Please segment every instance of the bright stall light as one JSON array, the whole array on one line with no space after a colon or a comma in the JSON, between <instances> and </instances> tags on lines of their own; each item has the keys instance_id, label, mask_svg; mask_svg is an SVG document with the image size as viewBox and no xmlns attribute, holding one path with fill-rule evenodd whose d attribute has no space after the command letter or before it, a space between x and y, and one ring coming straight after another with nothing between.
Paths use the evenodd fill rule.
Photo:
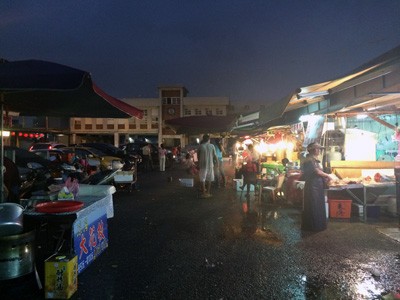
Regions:
<instances>
[{"instance_id":1,"label":"bright stall light","mask_svg":"<svg viewBox=\"0 0 400 300\"><path fill-rule=\"evenodd\" d=\"M248 145L253 143L251 139L246 139L243 143L243 144Z\"/></svg>"},{"instance_id":2,"label":"bright stall light","mask_svg":"<svg viewBox=\"0 0 400 300\"><path fill-rule=\"evenodd\" d=\"M364 114L359 114L361 115L357 115L357 119L364 119L368 117L368 116Z\"/></svg>"},{"instance_id":3,"label":"bright stall light","mask_svg":"<svg viewBox=\"0 0 400 300\"><path fill-rule=\"evenodd\" d=\"M262 139L260 143L260 144L256 146L255 147L256 150L260 153L264 153L268 151L268 146Z\"/></svg>"},{"instance_id":4,"label":"bright stall light","mask_svg":"<svg viewBox=\"0 0 400 300\"><path fill-rule=\"evenodd\" d=\"M277 149L282 150L283 150L287 147L286 146L285 142L281 141L276 144Z\"/></svg>"}]
</instances>

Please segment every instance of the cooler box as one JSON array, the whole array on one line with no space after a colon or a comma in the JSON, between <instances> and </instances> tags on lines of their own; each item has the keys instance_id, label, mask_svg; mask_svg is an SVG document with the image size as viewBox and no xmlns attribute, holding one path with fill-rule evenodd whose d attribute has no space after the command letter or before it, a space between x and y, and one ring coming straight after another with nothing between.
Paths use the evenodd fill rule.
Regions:
<instances>
[{"instance_id":1,"label":"cooler box","mask_svg":"<svg viewBox=\"0 0 400 300\"><path fill-rule=\"evenodd\" d=\"M77 267L77 255L67 254L63 255L61 254L57 254L52 256L45 261L45 299L69 299L74 293L77 289L78 268Z\"/></svg>"},{"instance_id":2,"label":"cooler box","mask_svg":"<svg viewBox=\"0 0 400 300\"><path fill-rule=\"evenodd\" d=\"M329 208L329 217L332 218L350 218L351 214L351 209L352 201L351 199L341 198L343 199L338 198L334 199L332 198L328 198Z\"/></svg>"},{"instance_id":3,"label":"cooler box","mask_svg":"<svg viewBox=\"0 0 400 300\"><path fill-rule=\"evenodd\" d=\"M180 184L187 187L193 187L194 185L194 179L190 178L180 178L182 179L178 179L180 180Z\"/></svg>"},{"instance_id":4,"label":"cooler box","mask_svg":"<svg viewBox=\"0 0 400 300\"><path fill-rule=\"evenodd\" d=\"M114 181L117 183L130 183L133 181L134 177L134 171L118 171L114 177Z\"/></svg>"}]
</instances>

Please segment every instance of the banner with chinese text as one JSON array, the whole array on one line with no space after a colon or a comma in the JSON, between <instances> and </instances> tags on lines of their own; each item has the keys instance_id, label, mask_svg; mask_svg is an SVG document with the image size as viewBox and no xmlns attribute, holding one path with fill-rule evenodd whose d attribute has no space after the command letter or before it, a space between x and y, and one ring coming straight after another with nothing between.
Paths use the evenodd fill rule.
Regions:
<instances>
[{"instance_id":1,"label":"banner with chinese text","mask_svg":"<svg viewBox=\"0 0 400 300\"><path fill-rule=\"evenodd\" d=\"M107 217L105 209L96 209L84 217L76 220L73 227L74 241L74 249L75 253L78 257L78 275L101 254L108 246L108 236Z\"/></svg>"}]
</instances>

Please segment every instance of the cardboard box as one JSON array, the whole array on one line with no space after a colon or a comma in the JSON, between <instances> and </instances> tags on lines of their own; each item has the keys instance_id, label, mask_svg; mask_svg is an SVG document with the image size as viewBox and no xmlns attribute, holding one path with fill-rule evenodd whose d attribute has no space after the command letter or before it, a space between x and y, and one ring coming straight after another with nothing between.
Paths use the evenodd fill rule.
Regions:
<instances>
[{"instance_id":1,"label":"cardboard box","mask_svg":"<svg viewBox=\"0 0 400 300\"><path fill-rule=\"evenodd\" d=\"M180 178L182 179L178 179L180 180L180 184L185 186L188 187L193 187L194 185L194 179L190 178Z\"/></svg>"},{"instance_id":2,"label":"cardboard box","mask_svg":"<svg viewBox=\"0 0 400 300\"><path fill-rule=\"evenodd\" d=\"M67 254L63 255L61 254L57 254L52 256L45 261L45 299L69 299L74 293L77 289L77 285L78 271L77 264L78 260L77 255Z\"/></svg>"}]
</instances>

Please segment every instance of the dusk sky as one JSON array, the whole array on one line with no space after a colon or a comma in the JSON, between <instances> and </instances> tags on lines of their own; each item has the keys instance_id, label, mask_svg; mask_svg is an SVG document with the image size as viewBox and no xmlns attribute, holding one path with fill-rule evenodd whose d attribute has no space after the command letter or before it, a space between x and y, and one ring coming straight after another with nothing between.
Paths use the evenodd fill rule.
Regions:
<instances>
[{"instance_id":1,"label":"dusk sky","mask_svg":"<svg viewBox=\"0 0 400 300\"><path fill-rule=\"evenodd\" d=\"M56 0L0 0L0 57L9 60L41 59L55 62L91 72L94 82L107 93L117 98L158 97L158 85L184 85L189 91L188 96L227 96L234 105L250 101L277 101L299 87L322 82L344 74L400 44L400 0L301 1L269 0L224 1L216 0L211 1L125 0L60 1Z\"/></svg>"}]
</instances>

